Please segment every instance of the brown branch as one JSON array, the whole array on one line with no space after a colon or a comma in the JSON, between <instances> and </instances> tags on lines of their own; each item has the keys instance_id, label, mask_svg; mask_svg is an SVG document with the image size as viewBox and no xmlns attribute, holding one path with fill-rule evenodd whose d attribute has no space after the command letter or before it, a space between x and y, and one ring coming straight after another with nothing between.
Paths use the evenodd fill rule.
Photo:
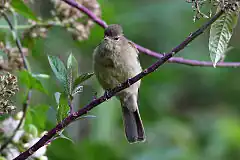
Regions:
<instances>
[{"instance_id":1,"label":"brown branch","mask_svg":"<svg viewBox=\"0 0 240 160\"><path fill-rule=\"evenodd\" d=\"M76 8L84 13L96 23L103 28L106 28L107 26L106 22L95 15L93 12L82 5L78 4L75 0L62 0L71 6L75 8ZM168 62L172 63L185 64L183 65L198 66L209 67L213 67L213 63L209 61L202 61L187 59L185 59L181 57L173 57L169 59ZM148 55L158 58L162 58L164 54L159 53L146 48L142 46L135 43L139 51ZM217 63L216 67L232 67L237 68L235 67L240 67L240 62L221 62Z\"/></svg>"},{"instance_id":2,"label":"brown branch","mask_svg":"<svg viewBox=\"0 0 240 160\"><path fill-rule=\"evenodd\" d=\"M27 150L14 159L15 160L22 160L26 159L34 153L62 130L81 116L88 113L89 111L100 104L104 102L108 99L112 97L117 93L123 90L136 82L142 78L153 72L159 67L167 61L173 56L177 53L183 49L192 41L197 37L200 35L214 22L224 13L224 11L220 11L214 16L205 24L200 28L196 31L188 36L184 41L162 57L155 63L134 77L126 81L113 89L109 91L105 92L105 94L98 98L92 101L84 107L66 117L62 122L58 123L56 127L52 129L40 139L40 140Z\"/></svg>"}]
</instances>

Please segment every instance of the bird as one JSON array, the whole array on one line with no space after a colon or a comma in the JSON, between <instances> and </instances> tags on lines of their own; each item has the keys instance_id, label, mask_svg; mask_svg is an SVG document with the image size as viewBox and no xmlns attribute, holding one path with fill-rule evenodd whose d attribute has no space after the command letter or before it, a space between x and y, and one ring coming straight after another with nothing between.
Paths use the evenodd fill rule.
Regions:
<instances>
[{"instance_id":1,"label":"bird","mask_svg":"<svg viewBox=\"0 0 240 160\"><path fill-rule=\"evenodd\" d=\"M130 41L124 36L122 27L118 24L111 24L105 29L104 34L104 39L100 43L95 49L93 53L93 64L94 72L99 82L103 89L107 91L112 89L122 83L133 77L141 72L142 70L138 57L138 51L134 43ZM129 143L144 142L146 138L144 129L139 110L138 105L138 97L139 89L141 81L140 80L115 95L120 100L122 111L123 122L126 138Z\"/></svg>"}]
</instances>

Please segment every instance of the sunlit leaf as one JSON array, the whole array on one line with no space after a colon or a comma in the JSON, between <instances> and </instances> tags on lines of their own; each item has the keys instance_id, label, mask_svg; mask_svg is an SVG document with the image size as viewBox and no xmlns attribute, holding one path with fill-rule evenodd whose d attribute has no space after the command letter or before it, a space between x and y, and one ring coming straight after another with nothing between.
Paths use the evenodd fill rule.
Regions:
<instances>
[{"instance_id":1,"label":"sunlit leaf","mask_svg":"<svg viewBox=\"0 0 240 160\"><path fill-rule=\"evenodd\" d=\"M50 78L50 76L46 74L32 74L33 77L37 78L41 78L46 79Z\"/></svg>"},{"instance_id":2,"label":"sunlit leaf","mask_svg":"<svg viewBox=\"0 0 240 160\"><path fill-rule=\"evenodd\" d=\"M67 65L67 80L68 88L68 92L71 96L72 93L74 80L78 77L78 63L75 57L71 54L70 54L68 58Z\"/></svg>"},{"instance_id":3,"label":"sunlit leaf","mask_svg":"<svg viewBox=\"0 0 240 160\"><path fill-rule=\"evenodd\" d=\"M58 106L59 104L61 93L57 92L53 95L55 96L55 100L57 104Z\"/></svg>"},{"instance_id":4,"label":"sunlit leaf","mask_svg":"<svg viewBox=\"0 0 240 160\"><path fill-rule=\"evenodd\" d=\"M68 103L67 96L63 94L61 94L60 97L59 104L57 108L57 122L61 122L63 119L67 117L70 110L69 105L68 107Z\"/></svg>"},{"instance_id":5,"label":"sunlit leaf","mask_svg":"<svg viewBox=\"0 0 240 160\"><path fill-rule=\"evenodd\" d=\"M21 0L12 0L11 2L11 6L13 7L16 12L24 16L25 18L30 19L36 21L38 21L37 17L36 17L30 8L26 6L26 4Z\"/></svg>"},{"instance_id":6,"label":"sunlit leaf","mask_svg":"<svg viewBox=\"0 0 240 160\"><path fill-rule=\"evenodd\" d=\"M67 72L66 68L63 63L59 58L55 56L50 56L49 54L48 58L50 65L55 75L60 82L64 87L64 88L66 92L67 86Z\"/></svg>"},{"instance_id":7,"label":"sunlit leaf","mask_svg":"<svg viewBox=\"0 0 240 160\"><path fill-rule=\"evenodd\" d=\"M43 86L39 80L34 77L28 72L23 70L24 71L20 71L19 74L19 79L20 83L24 84L29 89L33 89L37 90L46 94L48 94L48 92Z\"/></svg>"},{"instance_id":8,"label":"sunlit leaf","mask_svg":"<svg viewBox=\"0 0 240 160\"><path fill-rule=\"evenodd\" d=\"M83 82L92 77L94 74L92 71L91 73L89 73L81 74L74 82L73 88L75 88Z\"/></svg>"},{"instance_id":9,"label":"sunlit leaf","mask_svg":"<svg viewBox=\"0 0 240 160\"><path fill-rule=\"evenodd\" d=\"M238 14L237 12L229 11L225 13L218 19L218 20L211 25L209 41L209 45L210 57L213 63L214 68L215 67L217 63L221 60L224 55L226 51L233 32L233 28L236 26L238 18Z\"/></svg>"}]
</instances>

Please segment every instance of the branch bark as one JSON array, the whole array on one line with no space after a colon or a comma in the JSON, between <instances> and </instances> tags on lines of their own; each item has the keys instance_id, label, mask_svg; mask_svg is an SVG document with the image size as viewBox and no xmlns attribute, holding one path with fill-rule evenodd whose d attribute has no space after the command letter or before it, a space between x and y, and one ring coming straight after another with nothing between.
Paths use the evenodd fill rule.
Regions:
<instances>
[{"instance_id":1,"label":"branch bark","mask_svg":"<svg viewBox=\"0 0 240 160\"><path fill-rule=\"evenodd\" d=\"M36 143L30 148L24 152L14 159L15 160L22 160L26 159L34 153L40 148L43 146L51 139L57 134L71 123L73 122L79 117L83 115L88 113L90 110L114 96L117 93L133 84L142 78L153 72L159 67L166 62L177 53L183 49L192 41L197 37L200 35L213 23L224 13L224 11L220 11L214 16L205 24L200 28L196 31L188 36L183 42L174 48L168 53L163 56L155 63L134 77L126 81L113 89L109 91L105 92L105 94L98 98L92 101L88 104L76 112L74 112L64 119L62 122L58 123L56 127L52 129L46 134Z\"/></svg>"}]
</instances>

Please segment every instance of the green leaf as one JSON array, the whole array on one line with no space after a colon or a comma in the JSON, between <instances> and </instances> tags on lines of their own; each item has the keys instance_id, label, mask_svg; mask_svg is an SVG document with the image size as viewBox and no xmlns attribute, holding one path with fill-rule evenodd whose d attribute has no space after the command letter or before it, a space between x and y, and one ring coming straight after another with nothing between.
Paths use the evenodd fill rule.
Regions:
<instances>
[{"instance_id":1,"label":"green leaf","mask_svg":"<svg viewBox=\"0 0 240 160\"><path fill-rule=\"evenodd\" d=\"M31 124L32 124L42 131L46 130L47 113L48 109L49 111L49 106L47 105L36 105L38 106L33 106L29 107L28 111L26 115L25 125L25 129L27 129L28 125Z\"/></svg>"},{"instance_id":2,"label":"green leaf","mask_svg":"<svg viewBox=\"0 0 240 160\"><path fill-rule=\"evenodd\" d=\"M65 134L64 136L62 132L60 135L59 133L59 138L62 138L68 140L73 143L75 142L71 139L72 138L66 137Z\"/></svg>"},{"instance_id":3,"label":"green leaf","mask_svg":"<svg viewBox=\"0 0 240 160\"><path fill-rule=\"evenodd\" d=\"M68 58L67 64L67 68L73 68L71 69L75 72L73 72L77 77L78 73L78 63L76 59L73 55L74 54L70 54Z\"/></svg>"},{"instance_id":4,"label":"green leaf","mask_svg":"<svg viewBox=\"0 0 240 160\"><path fill-rule=\"evenodd\" d=\"M39 80L32 76L29 72L25 71L20 71L19 74L18 73L20 83L24 84L29 89L34 89L46 94L48 94L48 92L43 86Z\"/></svg>"},{"instance_id":5,"label":"green leaf","mask_svg":"<svg viewBox=\"0 0 240 160\"><path fill-rule=\"evenodd\" d=\"M5 157L1 156L0 155L0 160L7 160Z\"/></svg>"},{"instance_id":6,"label":"green leaf","mask_svg":"<svg viewBox=\"0 0 240 160\"><path fill-rule=\"evenodd\" d=\"M35 15L34 14L29 7L27 7L25 3L21 0L12 0L11 2L11 6L13 7L16 12L24 16L25 18L30 19L35 21L39 21Z\"/></svg>"},{"instance_id":7,"label":"green leaf","mask_svg":"<svg viewBox=\"0 0 240 160\"><path fill-rule=\"evenodd\" d=\"M32 124L30 124L26 126L25 131L33 136L33 138L37 138L38 136L38 130L36 126Z\"/></svg>"},{"instance_id":8,"label":"green leaf","mask_svg":"<svg viewBox=\"0 0 240 160\"><path fill-rule=\"evenodd\" d=\"M96 116L94 115L84 115L86 116L81 116L76 119L75 120L75 121L83 119L96 118Z\"/></svg>"},{"instance_id":9,"label":"green leaf","mask_svg":"<svg viewBox=\"0 0 240 160\"><path fill-rule=\"evenodd\" d=\"M50 56L49 54L48 58L50 65L55 75L62 85L63 85L66 93L67 90L67 71L63 63L59 58L55 56Z\"/></svg>"},{"instance_id":10,"label":"green leaf","mask_svg":"<svg viewBox=\"0 0 240 160\"><path fill-rule=\"evenodd\" d=\"M57 121L58 123L62 121L63 119L67 117L70 110L69 105L68 107L68 103L67 96L65 94L61 94L60 97L59 104L57 108Z\"/></svg>"},{"instance_id":11,"label":"green leaf","mask_svg":"<svg viewBox=\"0 0 240 160\"><path fill-rule=\"evenodd\" d=\"M215 22L211 25L209 41L209 45L210 57L213 63L214 68L215 67L217 63L221 60L224 55L226 51L233 32L233 28L236 26L238 18L239 12L227 11ZM219 10L218 8L217 13Z\"/></svg>"},{"instance_id":12,"label":"green leaf","mask_svg":"<svg viewBox=\"0 0 240 160\"><path fill-rule=\"evenodd\" d=\"M59 104L61 93L57 92L55 92L54 96L55 98L55 100L56 102L58 106Z\"/></svg>"},{"instance_id":13,"label":"green leaf","mask_svg":"<svg viewBox=\"0 0 240 160\"><path fill-rule=\"evenodd\" d=\"M49 75L45 74L32 74L32 76L36 78L49 79L51 77Z\"/></svg>"},{"instance_id":14,"label":"green leaf","mask_svg":"<svg viewBox=\"0 0 240 160\"><path fill-rule=\"evenodd\" d=\"M93 72L89 73L85 73L80 75L74 82L73 89L75 88L83 82L92 77L94 74Z\"/></svg>"},{"instance_id":15,"label":"green leaf","mask_svg":"<svg viewBox=\"0 0 240 160\"><path fill-rule=\"evenodd\" d=\"M68 93L71 95L72 93L74 80L78 77L78 63L75 57L71 54L70 54L68 58L67 65L67 70L68 74L67 72L68 89Z\"/></svg>"}]
</instances>

